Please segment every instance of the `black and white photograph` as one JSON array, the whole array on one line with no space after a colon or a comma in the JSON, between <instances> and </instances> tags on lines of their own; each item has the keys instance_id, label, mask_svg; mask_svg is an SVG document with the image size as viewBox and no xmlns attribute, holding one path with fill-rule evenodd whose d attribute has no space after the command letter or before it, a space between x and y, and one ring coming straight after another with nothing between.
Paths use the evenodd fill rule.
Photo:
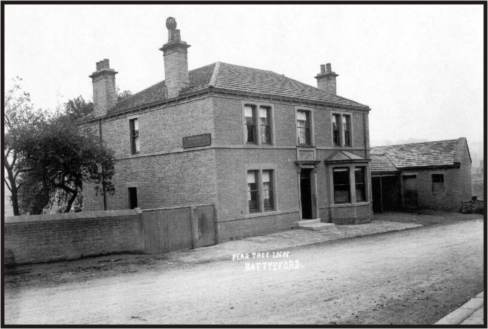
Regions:
<instances>
[{"instance_id":1,"label":"black and white photograph","mask_svg":"<svg viewBox=\"0 0 488 329\"><path fill-rule=\"evenodd\" d=\"M408 327L486 327L486 319L486 1L449 2L218 3L110 2L42 2L2 1L2 327L145 326L249 326Z\"/></svg>"}]
</instances>

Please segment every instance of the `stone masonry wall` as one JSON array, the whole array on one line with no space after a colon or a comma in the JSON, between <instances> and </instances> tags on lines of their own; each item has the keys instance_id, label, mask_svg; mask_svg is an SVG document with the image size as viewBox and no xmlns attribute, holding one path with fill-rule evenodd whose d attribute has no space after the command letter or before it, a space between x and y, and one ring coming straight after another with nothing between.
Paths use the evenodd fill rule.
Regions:
<instances>
[{"instance_id":1,"label":"stone masonry wall","mask_svg":"<svg viewBox=\"0 0 488 329\"><path fill-rule=\"evenodd\" d=\"M215 155L212 149L152 156L141 156L117 161L113 180L115 187L115 194L107 194L107 203L108 209L127 209L129 204L128 187L137 187L138 206L142 209L182 206L188 206L194 204L206 204L215 203L216 195L216 188ZM84 192L84 210L91 210L90 207L100 207L102 203L102 195L95 196L92 187L87 187Z\"/></svg>"},{"instance_id":2,"label":"stone masonry wall","mask_svg":"<svg viewBox=\"0 0 488 329\"><path fill-rule=\"evenodd\" d=\"M104 143L115 152L116 162L113 180L115 187L115 195L107 195L108 209L125 209L129 207L128 192L128 187L137 187L138 204L141 209L208 203L214 203L216 194L215 177L215 162L213 150L203 149L183 149L182 137L207 133L214 135L214 125L211 101L208 97L144 112L110 119L103 122L102 131ZM87 184L84 189L84 210L98 210L103 209L103 195L96 195L92 185ZM134 155L130 153L129 120L137 117L139 124L140 152Z\"/></svg>"},{"instance_id":3,"label":"stone masonry wall","mask_svg":"<svg viewBox=\"0 0 488 329\"><path fill-rule=\"evenodd\" d=\"M244 146L243 117L243 104L247 102L257 104L263 104L272 105L273 109L273 122L274 146L285 146L295 148L297 144L296 129L296 121L295 112L297 108L312 109L313 115L315 146L318 148L325 148L333 150L343 150L359 149L363 150L362 156L364 156L365 140L365 124L364 120L367 120L367 113L364 117L364 112L320 106L314 106L288 103L276 101L261 100L254 98L242 98L230 96L213 96L215 139L215 145L227 145ZM335 147L333 144L332 133L332 113L346 113L352 115L352 147ZM366 137L368 134L366 122Z\"/></svg>"},{"instance_id":4,"label":"stone masonry wall","mask_svg":"<svg viewBox=\"0 0 488 329\"><path fill-rule=\"evenodd\" d=\"M471 198L471 194L467 191L470 180L464 177L465 172L467 169L462 166L459 170L455 168L451 169L425 170L412 170L402 172L404 173L416 173L417 181L418 204L419 208L428 209L437 209L449 211L460 211L463 201L469 201ZM445 188L444 192L434 194L432 191L432 174L444 174L444 184Z\"/></svg>"},{"instance_id":5,"label":"stone masonry wall","mask_svg":"<svg viewBox=\"0 0 488 329\"><path fill-rule=\"evenodd\" d=\"M214 97L215 125L215 144L218 148L216 155L218 186L218 200L217 204L219 233L219 240L248 234L253 235L263 232L268 232L270 225L277 229L289 226L300 219L299 208L298 175L296 163L297 157L295 113L296 108L312 109L316 151L316 159L321 161L317 168L317 202L322 220L329 221L331 216L329 211L331 182L328 169L322 161L338 150L344 150L367 158L365 138L368 133L367 116L360 112L321 107L300 106L281 102L269 102L257 99L244 99L229 97ZM246 172L252 169L275 169L276 202L277 206L276 211L256 214L248 214ZM257 104L273 105L273 145L244 145L243 104L247 102ZM352 147L334 147L332 140L332 113L350 113L352 117ZM370 204L344 206L331 214L334 217L340 217L349 220L370 220Z\"/></svg>"}]
</instances>

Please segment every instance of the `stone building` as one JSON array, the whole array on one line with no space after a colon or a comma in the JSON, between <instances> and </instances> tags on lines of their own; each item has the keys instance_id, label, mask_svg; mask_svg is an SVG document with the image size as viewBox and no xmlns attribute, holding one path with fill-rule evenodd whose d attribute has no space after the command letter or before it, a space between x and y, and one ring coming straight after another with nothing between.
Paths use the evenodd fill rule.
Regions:
<instances>
[{"instance_id":1,"label":"stone building","mask_svg":"<svg viewBox=\"0 0 488 329\"><path fill-rule=\"evenodd\" d=\"M424 208L454 211L459 211L463 201L470 201L472 196L471 185L471 159L466 138L462 137L457 139L419 143L373 147L371 153L372 188L373 192L373 207L375 212L403 209L412 210Z\"/></svg>"},{"instance_id":2,"label":"stone building","mask_svg":"<svg viewBox=\"0 0 488 329\"><path fill-rule=\"evenodd\" d=\"M84 210L103 209L119 209L137 207L144 209L202 204L215 204L218 241L276 231L293 227L301 220L311 220L340 223L356 223L370 220L372 215L369 158L368 107L337 95L336 84L337 75L328 64L320 66L320 72L316 75L317 87L310 86L275 72L218 62L188 71L188 44L182 41L174 19L169 17L166 23L169 35L168 42L161 47L164 59L164 80L118 103L115 93L115 76L117 72L110 67L108 59L98 62L92 75L95 110L93 116L85 121L83 126L100 135L104 143L114 150L116 158L116 173L113 179L116 191L114 195L96 195L92 188L84 188Z\"/></svg>"}]
</instances>

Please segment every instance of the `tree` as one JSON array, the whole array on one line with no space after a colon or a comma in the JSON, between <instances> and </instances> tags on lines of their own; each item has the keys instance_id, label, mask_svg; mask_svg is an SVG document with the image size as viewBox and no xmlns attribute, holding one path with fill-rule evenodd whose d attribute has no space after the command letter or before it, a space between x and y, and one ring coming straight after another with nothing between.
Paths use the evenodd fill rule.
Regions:
<instances>
[{"instance_id":1,"label":"tree","mask_svg":"<svg viewBox=\"0 0 488 329\"><path fill-rule=\"evenodd\" d=\"M46 115L42 110L35 111L32 104L29 93L22 90L21 84L22 80L20 77L16 77L13 82L13 87L7 91L5 100L4 117L4 125L5 131L3 157L3 165L5 173L4 178L4 184L10 191L13 210L14 215L20 215L19 200L19 190L24 183L25 178L25 174L28 168L24 161L24 156L18 146L20 141L24 139L35 139L38 129L46 119Z\"/></svg>"},{"instance_id":2,"label":"tree","mask_svg":"<svg viewBox=\"0 0 488 329\"><path fill-rule=\"evenodd\" d=\"M95 183L95 189L113 193L114 189L111 179L114 173L114 159L113 152L104 146L96 136L89 133L81 133L79 128L69 115L59 115L49 121L38 135L22 139L19 148L25 155L25 162L29 168L28 176L30 181L38 183L31 185L44 195L48 194L49 198L43 198L42 209L48 204L50 199L60 191L66 198L66 207L63 212L69 212L76 198L80 195L85 182ZM30 207L31 211L38 211L40 206ZM38 202L42 197L33 199Z\"/></svg>"},{"instance_id":3,"label":"tree","mask_svg":"<svg viewBox=\"0 0 488 329\"><path fill-rule=\"evenodd\" d=\"M40 110L34 110L29 94L23 91L20 85L21 79L17 78L12 89L8 91L5 101L5 144L3 156L5 175L4 183L10 191L14 215L27 212L33 214L41 213L53 199L65 198L64 212L70 211L76 199L80 198L84 182L94 183L97 191L113 193L114 189L111 179L114 173L114 159L113 152L104 146L98 138L88 132L81 132L77 123L79 119L88 115L93 111L93 104L84 100L82 95L66 102L63 111L51 116ZM126 91L126 95L131 93Z\"/></svg>"},{"instance_id":4,"label":"tree","mask_svg":"<svg viewBox=\"0 0 488 329\"><path fill-rule=\"evenodd\" d=\"M93 112L93 103L85 101L85 99L81 95L77 97L70 100L64 104L64 113L73 120L77 120L88 115Z\"/></svg>"},{"instance_id":5,"label":"tree","mask_svg":"<svg viewBox=\"0 0 488 329\"><path fill-rule=\"evenodd\" d=\"M67 101L64 105L64 114L70 117L71 119L76 120L80 119L92 113L93 111L93 102L87 101L81 95ZM117 89L117 100L118 102L122 101L131 96L132 96L132 92L128 90L121 91Z\"/></svg>"},{"instance_id":6,"label":"tree","mask_svg":"<svg viewBox=\"0 0 488 329\"><path fill-rule=\"evenodd\" d=\"M129 90L125 90L121 92L117 89L118 96L117 97L117 101L120 102L131 96L132 96L132 92Z\"/></svg>"}]
</instances>

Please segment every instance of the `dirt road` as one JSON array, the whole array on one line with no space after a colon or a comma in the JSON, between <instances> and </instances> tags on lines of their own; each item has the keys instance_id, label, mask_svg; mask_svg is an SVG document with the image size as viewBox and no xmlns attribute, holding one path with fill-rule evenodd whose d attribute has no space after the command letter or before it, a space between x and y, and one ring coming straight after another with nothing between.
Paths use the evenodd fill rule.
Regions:
<instances>
[{"instance_id":1,"label":"dirt road","mask_svg":"<svg viewBox=\"0 0 488 329\"><path fill-rule=\"evenodd\" d=\"M235 255L237 259L196 265L174 265L140 272L47 287L24 286L7 288L5 292L5 320L7 324L268 324L432 324L483 289L483 225L480 219L452 224L428 227L293 249L277 258L243 259L244 255Z\"/></svg>"}]
</instances>

